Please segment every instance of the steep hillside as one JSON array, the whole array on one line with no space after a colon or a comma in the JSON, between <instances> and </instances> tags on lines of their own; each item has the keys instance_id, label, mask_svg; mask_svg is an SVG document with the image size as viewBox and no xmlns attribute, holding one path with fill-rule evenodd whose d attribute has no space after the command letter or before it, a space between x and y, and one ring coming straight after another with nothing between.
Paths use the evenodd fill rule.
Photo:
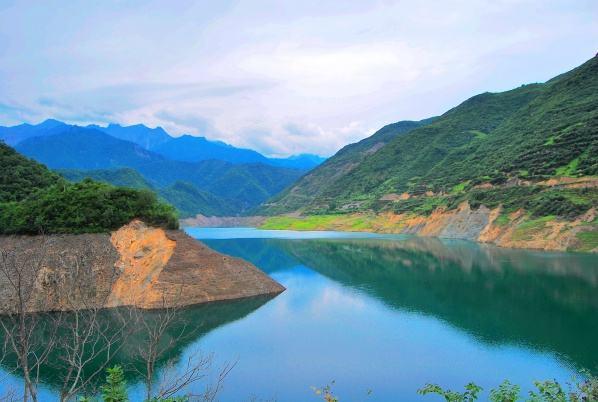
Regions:
<instances>
[{"instance_id":1,"label":"steep hillside","mask_svg":"<svg viewBox=\"0 0 598 402\"><path fill-rule=\"evenodd\" d=\"M371 136L354 144L347 145L317 168L308 173L292 186L276 197L270 200L258 210L272 214L290 212L309 206L321 194L325 191L327 186L339 180L350 173L363 160L383 147L395 137L406 133L418 127L430 123L434 119L427 119L419 122L413 121L403 121L391 124L384 127Z\"/></svg>"},{"instance_id":2,"label":"steep hillside","mask_svg":"<svg viewBox=\"0 0 598 402\"><path fill-rule=\"evenodd\" d=\"M119 169L106 169L90 170L68 169L57 169L56 172L65 178L70 181L77 182L84 180L86 178L90 178L97 181L108 183L118 186L139 189L152 189L153 187L144 177L135 170L130 168L121 168Z\"/></svg>"},{"instance_id":3,"label":"steep hillside","mask_svg":"<svg viewBox=\"0 0 598 402\"><path fill-rule=\"evenodd\" d=\"M304 216L272 218L264 223L265 228L368 230L472 239L506 246L566 250L598 251L598 118L598 56L578 67L543 84L526 85L503 93L486 93L472 97L428 124L395 137L367 155L349 156L347 161L326 172L342 155L342 151L306 176L294 187L264 205L259 212L273 214L294 212ZM316 180L324 175L327 180Z\"/></svg>"},{"instance_id":4,"label":"steep hillside","mask_svg":"<svg viewBox=\"0 0 598 402\"><path fill-rule=\"evenodd\" d=\"M115 138L97 130L73 126L65 126L63 130L54 135L30 138L19 143L16 148L22 153L55 169L97 170L130 168L139 172L145 181L179 208L182 195L181 191L170 187L179 181L195 186L192 192L187 184L186 187L183 215L188 216L197 214L222 215L230 214L237 215L254 207L283 189L302 175L304 171L261 164L235 164L220 160L206 160L194 163L171 160L145 149L137 144ZM104 181L121 184L113 172ZM194 208L192 202L193 194L198 196ZM101 179L96 173L90 177ZM178 193L176 200L170 197Z\"/></svg>"},{"instance_id":5,"label":"steep hillside","mask_svg":"<svg viewBox=\"0 0 598 402\"><path fill-rule=\"evenodd\" d=\"M12 148L0 141L0 203L15 201L22 201L38 191L63 182L59 176L51 172L44 166L19 154Z\"/></svg>"},{"instance_id":6,"label":"steep hillside","mask_svg":"<svg viewBox=\"0 0 598 402\"><path fill-rule=\"evenodd\" d=\"M449 206L456 207L455 199L492 186L503 186L521 181L537 181L563 176L598 175L598 58L594 57L583 65L544 84L527 85L502 93L485 93L471 98L425 126L414 129L404 135L394 137L390 142L371 154L360 158L350 157L345 166L353 166L347 174L338 174L342 167L335 167L327 180L311 186L295 186L280 198L272 201L265 210L273 213L299 210L312 213L375 210L392 210L404 212L427 202L428 207ZM317 177L341 155L342 151L323 165L306 176L299 184L307 183L309 177Z\"/></svg>"},{"instance_id":7,"label":"steep hillside","mask_svg":"<svg viewBox=\"0 0 598 402\"><path fill-rule=\"evenodd\" d=\"M151 227L137 219L109 233L104 233L50 236L0 236L0 247L7 256L18 255L36 262L21 270L7 270L0 278L0 314L12 313L22 308L29 312L81 310L82 306L86 308L108 308L124 306L133 306L143 309L155 309L245 298L261 295L276 295L286 289L248 262L218 253L180 231ZM17 280L27 286L27 297L23 298L23 290L15 291L14 284Z\"/></svg>"},{"instance_id":8,"label":"steep hillside","mask_svg":"<svg viewBox=\"0 0 598 402\"><path fill-rule=\"evenodd\" d=\"M104 232L120 227L135 218L141 218L152 225L175 229L178 225L174 209L170 206L158 201L154 193L150 191L121 188L106 184L88 180L75 184L70 184L43 166L20 155L7 145L0 143L0 165L2 169L0 176L0 234L74 233L91 232Z\"/></svg>"}]
</instances>

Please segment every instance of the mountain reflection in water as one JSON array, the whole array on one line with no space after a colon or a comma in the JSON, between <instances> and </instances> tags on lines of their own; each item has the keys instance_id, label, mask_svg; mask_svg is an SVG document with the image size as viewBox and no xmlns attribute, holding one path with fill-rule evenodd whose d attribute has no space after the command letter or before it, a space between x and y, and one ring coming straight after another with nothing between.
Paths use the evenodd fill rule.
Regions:
<instances>
[{"instance_id":1,"label":"mountain reflection in water","mask_svg":"<svg viewBox=\"0 0 598 402\"><path fill-rule=\"evenodd\" d=\"M598 260L596 255L576 253L553 253L504 249L463 241L399 236L389 237L342 238L344 234L329 233L329 238L301 239L302 234L285 233L286 238L234 238L239 234L246 237L251 231L232 229L212 229L218 238L201 240L214 249L250 261L285 286L288 290L273 299L261 298L211 304L183 309L179 318L169 331L174 339L183 331L184 335L170 347L159 363L162 367L170 359L181 362L195 350L216 354L216 366L226 362L238 362L225 382L220 401L250 400L254 395L259 400L308 400L313 397L310 386L320 386L335 378L337 393L347 400L362 400L367 389L372 389L374 401L421 400L415 391L427 382L436 382L452 389L459 389L469 381L475 381L488 390L506 378L521 385L523 394L530 389L533 380L556 378L563 382L583 369L598 374ZM113 360L126 368L131 400L139 400L142 391L136 369L140 363L135 356L141 342L133 336ZM60 379L54 366L47 366L40 374L46 386L43 400L53 400ZM102 312L102 320L120 326L116 309ZM2 361L4 375L14 369L14 358ZM196 230L193 234L199 238L210 231ZM57 350L50 361L56 361L61 351ZM17 372L12 383L18 387L19 379ZM155 312L146 312L146 319L151 320ZM261 236L277 234L259 232Z\"/></svg>"},{"instance_id":2,"label":"mountain reflection in water","mask_svg":"<svg viewBox=\"0 0 598 402\"><path fill-rule=\"evenodd\" d=\"M345 286L361 290L397 310L412 311L433 316L475 336L484 342L495 344L515 344L556 353L571 361L575 366L596 372L598 361L598 273L596 256L582 253L550 253L537 251L504 249L465 241L414 237L401 240L369 239L329 239L289 240L271 239L207 240L210 246L226 253L244 258L270 273L301 264Z\"/></svg>"},{"instance_id":3,"label":"mountain reflection in water","mask_svg":"<svg viewBox=\"0 0 598 402\"><path fill-rule=\"evenodd\" d=\"M214 329L243 318L267 302L272 297L256 297L229 302L218 302L183 308L178 310L164 333L160 348L163 352L158 358L156 365L158 371L169 361L178 361L186 348ZM119 337L109 348L118 351L111 360L110 366L119 365L125 369L126 379L130 384L141 380L140 373L144 372L144 364L139 355L139 348L144 346L145 335L131 311L125 308L101 310L96 317L101 328L108 328L126 325L139 326L123 332L132 334L123 339L127 341L123 344ZM61 357L65 351L56 346L51 352L47 361L40 369L40 381L52 389L61 386L65 373ZM39 316L40 322L35 326L38 330L31 338L43 340L44 336L48 336L54 325L52 315L43 314ZM144 323L151 328L157 327L155 321L164 319L158 316L161 312L151 311L138 311L133 314L142 314ZM19 372L15 354L10 354L0 363L9 372ZM86 374L95 372L105 362L105 354L102 354L84 368ZM63 313L61 320L77 319L73 314ZM105 345L100 341L93 346L97 350L103 350ZM0 332L0 341L4 343L3 332ZM103 381L105 375L100 375L96 380ZM59 329L58 336L68 336L68 332L61 334ZM81 328L86 328L86 323L80 323ZM90 384L91 390L98 384ZM80 320L86 318L79 316Z\"/></svg>"}]
</instances>

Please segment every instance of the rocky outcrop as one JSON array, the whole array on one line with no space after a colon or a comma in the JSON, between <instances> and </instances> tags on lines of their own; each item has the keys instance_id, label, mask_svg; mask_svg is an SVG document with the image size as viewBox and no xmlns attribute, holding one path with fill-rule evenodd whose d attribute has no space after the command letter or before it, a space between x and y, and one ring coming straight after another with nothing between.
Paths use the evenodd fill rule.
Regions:
<instances>
[{"instance_id":1,"label":"rocky outcrop","mask_svg":"<svg viewBox=\"0 0 598 402\"><path fill-rule=\"evenodd\" d=\"M0 237L0 249L2 253L2 267L0 271L0 312L10 312L17 308L20 293L27 311L55 311L85 308L133 306L145 309L192 305L214 301L237 299L261 295L272 295L282 292L284 288L248 262L218 253L180 231L170 231L149 227L140 221L134 221L111 234L101 234ZM14 278L21 278L21 286L17 289Z\"/></svg>"},{"instance_id":2,"label":"rocky outcrop","mask_svg":"<svg viewBox=\"0 0 598 402\"><path fill-rule=\"evenodd\" d=\"M527 216L522 209L505 217L508 219L498 220L501 215L501 208L489 209L482 205L477 209L472 209L468 203L464 202L457 209L448 211L441 209L435 211L429 216L397 215L393 218L396 222L395 231L391 228L388 232L411 234L444 238L464 239L493 244L503 247L562 251L575 250L594 252L598 252L597 246L584 244L583 237L578 235L585 233L594 233L598 232L598 226L593 222L596 216L596 211L592 209L574 221L562 220L552 217L533 219Z\"/></svg>"}]
</instances>

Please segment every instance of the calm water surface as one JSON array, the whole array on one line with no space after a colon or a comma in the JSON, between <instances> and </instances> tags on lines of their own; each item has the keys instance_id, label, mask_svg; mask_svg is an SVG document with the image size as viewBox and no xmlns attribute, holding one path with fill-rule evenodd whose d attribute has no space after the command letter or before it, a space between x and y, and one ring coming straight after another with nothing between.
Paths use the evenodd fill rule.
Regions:
<instances>
[{"instance_id":1,"label":"calm water surface","mask_svg":"<svg viewBox=\"0 0 598 402\"><path fill-rule=\"evenodd\" d=\"M217 362L238 361L227 379L220 400L225 401L248 401L254 396L261 400L296 401L316 400L309 386L322 386L335 379L335 391L343 401L437 400L433 397L419 397L415 391L429 381L455 389L472 380L488 389L507 378L522 385L524 393L536 379L556 379L565 383L582 370L598 371L598 257L594 255L507 250L468 242L397 236L326 232L261 231L253 229L206 229L188 228L187 232L219 251L249 260L288 289L273 299L255 299L232 303L222 303L185 310L185 318L193 324L193 335L171 353L183 357L197 349L215 353ZM134 396L141 387L133 385L131 389Z\"/></svg>"}]
</instances>

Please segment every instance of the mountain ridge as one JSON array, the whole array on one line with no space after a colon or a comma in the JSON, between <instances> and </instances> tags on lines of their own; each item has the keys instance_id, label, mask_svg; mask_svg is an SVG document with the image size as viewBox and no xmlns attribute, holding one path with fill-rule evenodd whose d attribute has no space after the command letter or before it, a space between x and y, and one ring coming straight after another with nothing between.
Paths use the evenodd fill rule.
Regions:
<instances>
[{"instance_id":1,"label":"mountain ridge","mask_svg":"<svg viewBox=\"0 0 598 402\"><path fill-rule=\"evenodd\" d=\"M171 160L161 155L145 149L140 145L113 137L98 130L76 126L64 126L59 132L39 137L31 137L17 144L16 150L54 169L66 169L87 170L132 168L139 172L149 184L169 201L179 206L186 205L182 215L186 217L201 213L205 215L242 214L278 192L302 175L304 171L257 163L237 164L219 160L204 160L197 162L186 162ZM189 209L193 195L198 197L195 209ZM176 182L184 182L196 187L192 190L188 185L172 187ZM112 183L119 184L118 180L111 174Z\"/></svg>"},{"instance_id":2,"label":"mountain ridge","mask_svg":"<svg viewBox=\"0 0 598 402\"><path fill-rule=\"evenodd\" d=\"M255 211L260 214L273 216L261 226L268 229L336 230L380 231L477 240L504 246L564 250L598 251L598 56L579 66L544 83L528 84L508 91L475 95L431 121L408 130L375 148L376 135L360 142L368 152L351 152L352 145L339 152L280 194L267 201Z\"/></svg>"},{"instance_id":3,"label":"mountain ridge","mask_svg":"<svg viewBox=\"0 0 598 402\"><path fill-rule=\"evenodd\" d=\"M212 159L222 160L232 163L262 163L274 166L306 170L311 169L323 162L326 158L311 154L298 154L283 158L267 157L252 149L241 148L216 140L210 140L205 137L186 134L178 137L173 137L160 126L153 128L148 127L143 124L136 124L128 126L113 123L103 126L92 124L85 126L72 125L53 119L48 119L36 125L25 123L16 126L6 127L0 126L0 139L4 140L8 145L15 146L30 138L44 136L49 136L64 130L68 127L74 128L78 127L91 129L102 132L116 138L134 143L146 150L154 152L170 159L186 162L196 162Z\"/></svg>"},{"instance_id":4,"label":"mountain ridge","mask_svg":"<svg viewBox=\"0 0 598 402\"><path fill-rule=\"evenodd\" d=\"M581 66L544 83L524 85L509 91L475 95L430 122L393 138L389 142L362 158L350 157L345 163L354 164L348 172L337 177L327 175L326 185L314 188L306 187L305 182L324 173L328 167L343 161L344 149L310 172L282 194L268 201L259 211L272 214L295 212L328 213L391 208L400 201L381 202L385 196L397 197L402 194L413 196L428 193L448 195L452 192L467 191L485 183L495 185L514 180L543 180L564 173L576 175L598 175L598 95L598 58L594 57ZM375 140L376 134L360 143ZM306 188L317 197L310 197ZM566 172L568 165L572 171Z\"/></svg>"}]
</instances>

